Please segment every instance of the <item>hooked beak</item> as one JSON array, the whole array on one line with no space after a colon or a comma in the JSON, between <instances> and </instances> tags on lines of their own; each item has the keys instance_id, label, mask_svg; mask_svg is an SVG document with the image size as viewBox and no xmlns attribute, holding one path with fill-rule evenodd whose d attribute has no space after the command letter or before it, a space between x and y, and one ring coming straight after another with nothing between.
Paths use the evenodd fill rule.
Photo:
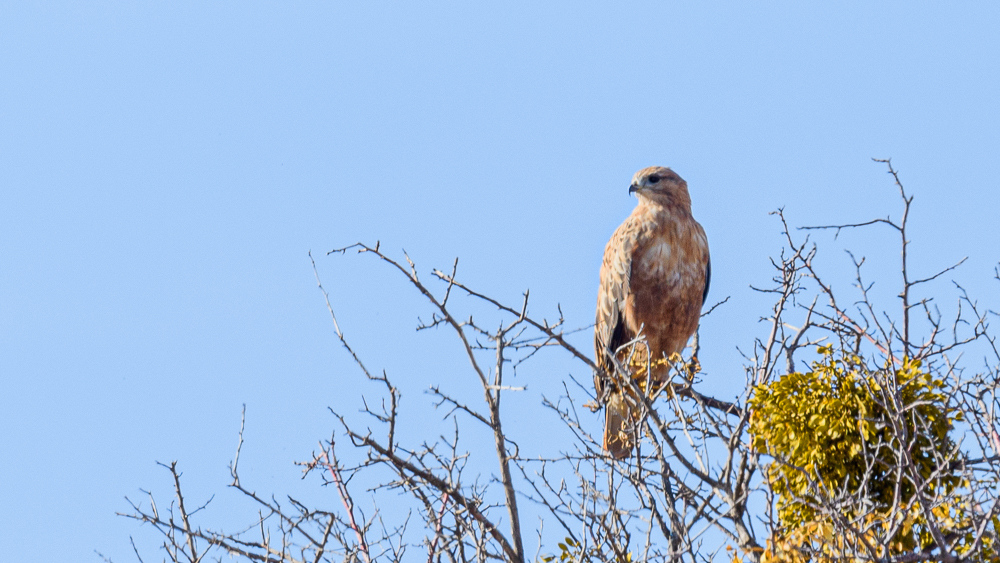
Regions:
<instances>
[{"instance_id":1,"label":"hooked beak","mask_svg":"<svg viewBox=\"0 0 1000 563\"><path fill-rule=\"evenodd\" d=\"M629 194L631 194L637 192L641 189L640 186L636 185L634 183L630 185L629 190Z\"/></svg>"}]
</instances>

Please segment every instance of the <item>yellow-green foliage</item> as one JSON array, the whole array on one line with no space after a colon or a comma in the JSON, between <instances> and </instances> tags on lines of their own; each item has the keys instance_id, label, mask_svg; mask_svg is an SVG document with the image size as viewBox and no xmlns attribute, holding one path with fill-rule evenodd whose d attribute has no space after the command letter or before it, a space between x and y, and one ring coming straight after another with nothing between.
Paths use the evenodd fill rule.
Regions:
<instances>
[{"instance_id":1,"label":"yellow-green foliage","mask_svg":"<svg viewBox=\"0 0 1000 563\"><path fill-rule=\"evenodd\" d=\"M955 531L963 529L969 504L950 494L962 485L958 476L947 471L934 474L951 455L954 445L948 434L953 422L960 419L960 413L948 404L940 382L917 361L905 359L900 364L871 372L857 356L836 356L831 347L819 347L820 357L809 373L791 373L769 384L758 386L750 401L752 448L776 458L765 470L769 485L777 496L779 533L771 539L769 553L784 553L787 557L764 557L773 560L805 560L800 555L792 557L790 547L810 547L833 557L854 551L860 545L838 533L831 518L813 507L846 493L860 502L843 506L842 519L853 522L855 530L865 530L866 541L881 538L897 524L901 524L890 542L894 553L925 549L933 545L924 514L913 500L916 487L922 485L924 495L953 499L935 508L935 519ZM921 477L916 481L898 468L909 463L898 455L905 449Z\"/></svg>"},{"instance_id":2,"label":"yellow-green foliage","mask_svg":"<svg viewBox=\"0 0 1000 563\"><path fill-rule=\"evenodd\" d=\"M563 542L558 543L559 553L551 555L544 556L540 558L541 563L570 563L580 561L597 561L599 553L596 549L585 550L581 544L570 537L566 537ZM622 558L615 560L624 563L631 563L633 559L632 553L625 553Z\"/></svg>"}]
</instances>

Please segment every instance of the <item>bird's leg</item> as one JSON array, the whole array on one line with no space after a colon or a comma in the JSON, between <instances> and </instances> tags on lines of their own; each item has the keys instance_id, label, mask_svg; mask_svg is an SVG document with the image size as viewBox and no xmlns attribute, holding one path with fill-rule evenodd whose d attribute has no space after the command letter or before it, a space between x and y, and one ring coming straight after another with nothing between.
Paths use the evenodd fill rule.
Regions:
<instances>
[{"instance_id":1,"label":"bird's leg","mask_svg":"<svg viewBox=\"0 0 1000 563\"><path fill-rule=\"evenodd\" d=\"M698 355L700 350L699 337L699 330L696 330L692 338L691 348L692 350L692 355L685 367L685 375L688 382L693 382L695 375L701 371L700 363L698 359Z\"/></svg>"}]
</instances>

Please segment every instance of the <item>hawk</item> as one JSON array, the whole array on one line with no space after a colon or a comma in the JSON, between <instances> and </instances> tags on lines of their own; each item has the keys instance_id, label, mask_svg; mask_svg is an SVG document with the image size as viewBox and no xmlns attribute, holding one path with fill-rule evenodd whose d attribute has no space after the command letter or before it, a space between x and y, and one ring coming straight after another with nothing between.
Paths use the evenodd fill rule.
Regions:
<instances>
[{"instance_id":1,"label":"hawk","mask_svg":"<svg viewBox=\"0 0 1000 563\"><path fill-rule=\"evenodd\" d=\"M596 362L600 370L594 380L599 401L605 405L604 448L616 458L628 457L633 447L631 436L635 413L633 404L607 376L615 372L614 362L657 360L681 352L698 327L701 308L708 293L710 278L710 262L707 238L702 227L692 216L690 199L686 182L670 168L650 167L638 171L633 178L628 192L637 194L638 202L632 213L617 229L606 246L600 272L595 331ZM661 364L653 368L653 382L665 382L670 367ZM645 340L645 345L623 346L637 340Z\"/></svg>"}]
</instances>

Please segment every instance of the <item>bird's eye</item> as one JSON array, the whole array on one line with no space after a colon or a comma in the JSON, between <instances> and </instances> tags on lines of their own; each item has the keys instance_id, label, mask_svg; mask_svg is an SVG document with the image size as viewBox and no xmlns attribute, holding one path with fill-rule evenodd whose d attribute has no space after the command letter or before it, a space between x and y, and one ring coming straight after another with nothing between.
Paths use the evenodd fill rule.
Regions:
<instances>
[{"instance_id":1,"label":"bird's eye","mask_svg":"<svg viewBox=\"0 0 1000 563\"><path fill-rule=\"evenodd\" d=\"M653 175L648 177L648 181L653 184L657 183L660 181L661 177L657 175Z\"/></svg>"}]
</instances>

